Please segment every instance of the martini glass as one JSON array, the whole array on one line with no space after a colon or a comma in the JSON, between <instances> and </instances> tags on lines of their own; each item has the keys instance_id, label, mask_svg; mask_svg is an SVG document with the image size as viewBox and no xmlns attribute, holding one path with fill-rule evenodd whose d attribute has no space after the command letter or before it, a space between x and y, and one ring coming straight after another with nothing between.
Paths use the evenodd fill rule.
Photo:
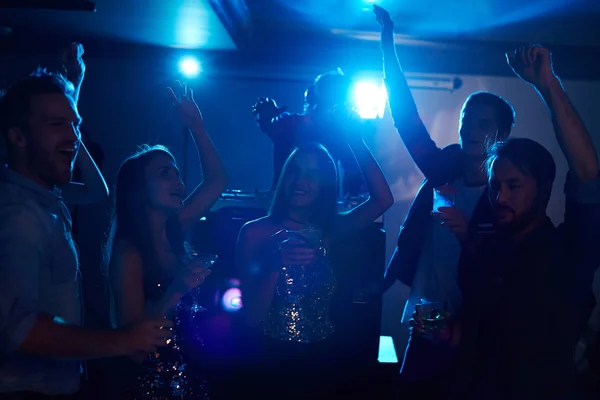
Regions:
<instances>
[{"instance_id":1,"label":"martini glass","mask_svg":"<svg viewBox=\"0 0 600 400\"><path fill-rule=\"evenodd\" d=\"M199 267L211 270L214 265L218 259L218 255L214 254L210 254L194 252L190 254L190 265L194 265L194 267ZM199 286L190 292L189 296L191 300L188 304L188 309L191 313L204 312L208 310L200 304L200 300L201 286Z\"/></svg>"}]
</instances>

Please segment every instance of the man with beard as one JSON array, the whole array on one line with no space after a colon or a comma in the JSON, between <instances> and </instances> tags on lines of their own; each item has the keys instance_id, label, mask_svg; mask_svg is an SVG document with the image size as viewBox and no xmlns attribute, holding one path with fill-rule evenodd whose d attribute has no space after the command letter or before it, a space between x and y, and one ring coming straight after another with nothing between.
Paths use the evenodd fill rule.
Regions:
<instances>
[{"instance_id":1,"label":"man with beard","mask_svg":"<svg viewBox=\"0 0 600 400\"><path fill-rule=\"evenodd\" d=\"M0 134L6 145L8 165L0 167L0 399L58 398L75 393L80 388L80 359L151 353L158 346L163 346L171 333L161 328L170 324L165 321L144 321L125 331L90 331L81 327L83 319L77 251L72 239L71 218L63 200L92 201L94 191L89 191L86 185L71 185L73 166L78 153L85 152L80 140L79 126L81 121L74 98L76 93L72 84L59 75L39 70L28 77L16 83L0 94ZM87 153L78 156L96 171L95 165ZM101 181L106 195L104 180L99 173L97 179Z\"/></svg>"},{"instance_id":2,"label":"man with beard","mask_svg":"<svg viewBox=\"0 0 600 400\"><path fill-rule=\"evenodd\" d=\"M457 269L462 243L468 241L472 232L489 233L492 227L492 214L486 194L487 177L484 168L486 142L507 139L514 124L514 110L508 102L499 96L488 92L479 92L471 94L464 103L460 117L459 132L460 144L454 144L441 149L434 143L420 117L397 56L394 43L394 24L387 11L375 5L373 10L381 26L381 46L383 55L385 79L391 112L396 127L409 153L423 174L425 179L401 227L396 250L385 273L385 290L389 289L397 279L411 288L403 319L407 323L415 306L424 298L445 302L449 312L454 313L460 309L461 295L457 279ZM411 334L401 370L401 377L404 392L413 389L421 397L426 396L437 397L436 389L444 378L453 356L446 349ZM432 216L434 189L441 187L454 199L452 207L442 207Z\"/></svg>"},{"instance_id":3,"label":"man with beard","mask_svg":"<svg viewBox=\"0 0 600 400\"><path fill-rule=\"evenodd\" d=\"M581 311L585 302L591 296L593 276L600 262L596 232L600 224L600 183L596 151L589 134L553 71L551 53L541 46L526 46L507 54L508 61L516 75L533 86L544 100L551 114L556 136L570 168L565 187L566 207L564 223L556 229L546 214L556 169L552 156L543 146L529 139L514 139L492 146L487 161L489 180L489 195L494 215L495 234L487 236L479 242L474 238L459 265L459 279L463 296L463 304L455 320L432 338L458 346L458 361L451 398L492 400L508 399L549 400L567 398L572 389L574 347L581 332ZM412 324L417 332L422 332L421 312L418 308Z\"/></svg>"}]
</instances>

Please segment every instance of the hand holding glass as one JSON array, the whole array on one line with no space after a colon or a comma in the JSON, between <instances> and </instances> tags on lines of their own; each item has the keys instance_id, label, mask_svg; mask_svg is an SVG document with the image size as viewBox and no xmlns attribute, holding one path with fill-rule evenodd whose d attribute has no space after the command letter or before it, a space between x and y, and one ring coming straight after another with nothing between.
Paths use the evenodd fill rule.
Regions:
<instances>
[{"instance_id":1,"label":"hand holding glass","mask_svg":"<svg viewBox=\"0 0 600 400\"><path fill-rule=\"evenodd\" d=\"M433 193L433 212L435 213L439 212L439 208L444 207L453 207L455 203L455 189L447 184L442 186L434 188Z\"/></svg>"},{"instance_id":2,"label":"hand holding glass","mask_svg":"<svg viewBox=\"0 0 600 400\"><path fill-rule=\"evenodd\" d=\"M308 238L296 231L284 230L286 231L281 231L272 236L276 241L278 252L282 258L279 260L282 264L277 267L284 266L302 266L310 264L314 261L315 255L315 244L310 241L310 238Z\"/></svg>"},{"instance_id":3,"label":"hand holding glass","mask_svg":"<svg viewBox=\"0 0 600 400\"><path fill-rule=\"evenodd\" d=\"M426 299L421 299L420 305L420 316L423 326L423 331L426 333L432 333L439 332L445 329L446 325L445 310L445 304L441 302L433 301Z\"/></svg>"},{"instance_id":4,"label":"hand holding glass","mask_svg":"<svg viewBox=\"0 0 600 400\"><path fill-rule=\"evenodd\" d=\"M206 269L210 271L218 259L218 255L212 254L203 254L194 252L189 255L190 258L189 267L198 267ZM196 287L190 294L190 296L193 300L191 306L191 311L196 312L202 312L207 310L206 308L200 305L198 300L200 292L200 287Z\"/></svg>"}]
</instances>

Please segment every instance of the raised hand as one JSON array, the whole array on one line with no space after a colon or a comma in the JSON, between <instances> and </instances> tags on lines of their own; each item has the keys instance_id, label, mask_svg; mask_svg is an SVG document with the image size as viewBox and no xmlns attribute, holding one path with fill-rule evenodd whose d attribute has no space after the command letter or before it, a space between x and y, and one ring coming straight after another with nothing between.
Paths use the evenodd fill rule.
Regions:
<instances>
[{"instance_id":1,"label":"raised hand","mask_svg":"<svg viewBox=\"0 0 600 400\"><path fill-rule=\"evenodd\" d=\"M259 119L269 120L281 114L285 109L277 105L274 99L262 97L257 100L257 101L252 108L252 113Z\"/></svg>"},{"instance_id":2,"label":"raised hand","mask_svg":"<svg viewBox=\"0 0 600 400\"><path fill-rule=\"evenodd\" d=\"M82 57L84 53L84 48L82 44L74 41L67 49L65 49L61 55L61 62L66 73L67 78L74 84L82 80L85 74L86 66Z\"/></svg>"},{"instance_id":3,"label":"raised hand","mask_svg":"<svg viewBox=\"0 0 600 400\"><path fill-rule=\"evenodd\" d=\"M393 40L394 23L390 16L389 12L385 9L377 5L373 5L373 11L375 15L377 20L381 26L382 40L391 39Z\"/></svg>"},{"instance_id":4,"label":"raised hand","mask_svg":"<svg viewBox=\"0 0 600 400\"><path fill-rule=\"evenodd\" d=\"M171 86L167 88L169 92L173 102L179 113L183 123L192 129L198 127L203 127L203 117L193 97L193 90L185 84L178 82L182 93L181 98L178 98Z\"/></svg>"},{"instance_id":5,"label":"raised hand","mask_svg":"<svg viewBox=\"0 0 600 400\"><path fill-rule=\"evenodd\" d=\"M507 62L515 74L523 80L539 88L549 84L555 77L553 69L552 56L549 50L539 45L532 45L528 46L523 46L510 52L506 53Z\"/></svg>"}]
</instances>

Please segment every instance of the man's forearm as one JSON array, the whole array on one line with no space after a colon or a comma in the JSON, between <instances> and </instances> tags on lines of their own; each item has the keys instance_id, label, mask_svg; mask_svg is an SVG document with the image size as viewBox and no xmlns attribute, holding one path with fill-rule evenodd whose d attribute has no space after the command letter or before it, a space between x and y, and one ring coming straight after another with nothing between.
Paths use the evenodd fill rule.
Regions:
<instances>
[{"instance_id":1,"label":"man's forearm","mask_svg":"<svg viewBox=\"0 0 600 400\"><path fill-rule=\"evenodd\" d=\"M85 76L85 72L81 71L73 72L69 73L69 70L64 66L67 80L73 84L74 91L73 92L73 99L76 105L78 105L81 89Z\"/></svg>"},{"instance_id":2,"label":"man's forearm","mask_svg":"<svg viewBox=\"0 0 600 400\"><path fill-rule=\"evenodd\" d=\"M588 131L568 97L559 79L555 78L549 82L536 88L545 102L550 112L556 135L560 145L567 159L570 168L582 182L588 181L598 178L598 161L595 148Z\"/></svg>"},{"instance_id":3,"label":"man's forearm","mask_svg":"<svg viewBox=\"0 0 600 400\"><path fill-rule=\"evenodd\" d=\"M64 202L68 204L86 204L104 200L109 196L108 188L100 171L91 157L83 145L77 157L77 162L81 172L81 182L71 182L61 187Z\"/></svg>"},{"instance_id":4,"label":"man's forearm","mask_svg":"<svg viewBox=\"0 0 600 400\"><path fill-rule=\"evenodd\" d=\"M384 76L388 93L388 99L392 115L395 119L399 118L403 120L395 120L396 124L409 122L415 119L419 119L418 110L396 52L394 41L384 41L381 46L383 57Z\"/></svg>"},{"instance_id":5,"label":"man's forearm","mask_svg":"<svg viewBox=\"0 0 600 400\"><path fill-rule=\"evenodd\" d=\"M82 76L81 80L74 80L73 82L74 86L73 99L76 105L77 104L78 104L79 99L81 90L82 82L83 82L83 78Z\"/></svg>"},{"instance_id":6,"label":"man's forearm","mask_svg":"<svg viewBox=\"0 0 600 400\"><path fill-rule=\"evenodd\" d=\"M393 39L382 41L381 49L383 54L385 82L389 106L395 126L410 155L426 177L433 173L432 168L432 163L439 150L437 146L430 136L418 113L417 106L397 56Z\"/></svg>"},{"instance_id":7,"label":"man's forearm","mask_svg":"<svg viewBox=\"0 0 600 400\"><path fill-rule=\"evenodd\" d=\"M67 359L87 359L109 357L124 355L124 347L125 333L121 331L89 331L79 327L59 323L49 316L39 315L36 320L31 330L19 348L19 352L26 354L44 357Z\"/></svg>"},{"instance_id":8,"label":"man's forearm","mask_svg":"<svg viewBox=\"0 0 600 400\"><path fill-rule=\"evenodd\" d=\"M382 42L381 47L384 65L384 78L391 78L389 79L399 78L404 75L399 61L396 53L395 44L393 40L390 40Z\"/></svg>"}]
</instances>

